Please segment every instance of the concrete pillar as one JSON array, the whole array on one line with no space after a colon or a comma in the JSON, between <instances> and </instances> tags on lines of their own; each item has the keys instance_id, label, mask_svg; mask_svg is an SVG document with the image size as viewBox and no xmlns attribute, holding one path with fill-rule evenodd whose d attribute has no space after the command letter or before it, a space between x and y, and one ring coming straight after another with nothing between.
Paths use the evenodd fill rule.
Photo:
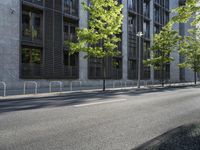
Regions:
<instances>
[{"instance_id":1,"label":"concrete pillar","mask_svg":"<svg viewBox=\"0 0 200 150\"><path fill-rule=\"evenodd\" d=\"M88 79L88 60L83 57L86 55L86 54L82 52L80 52L79 57L79 79L84 81ZM82 1L83 2L87 3L87 0L80 0L79 3L79 18L80 18L79 22L79 26L80 28L84 28L88 27L88 15L87 11L85 11L82 5Z\"/></svg>"},{"instance_id":2,"label":"concrete pillar","mask_svg":"<svg viewBox=\"0 0 200 150\"><path fill-rule=\"evenodd\" d=\"M154 29L154 5L153 1L150 1L150 20L151 18L150 27L150 38L152 39L150 43L150 47L151 47L153 43ZM151 72L150 77L150 78L153 82L154 78L154 69L152 66L150 72L151 70L150 74ZM151 57L152 59L152 55L151 53Z\"/></svg>"},{"instance_id":3,"label":"concrete pillar","mask_svg":"<svg viewBox=\"0 0 200 150\"><path fill-rule=\"evenodd\" d=\"M1 0L0 3L0 36L1 34L0 41L0 80L3 81L13 83L15 80L15 82L19 80L19 62L20 62L19 58L20 52L19 54L20 44L19 45L20 41L19 42L20 36L20 1L18 0Z\"/></svg>"},{"instance_id":4,"label":"concrete pillar","mask_svg":"<svg viewBox=\"0 0 200 150\"><path fill-rule=\"evenodd\" d=\"M129 1L125 0L123 1L122 2L123 6L124 5L123 11L124 19L123 17L122 33L122 51L123 61L122 65L123 64L122 68L123 74L123 80L127 80L128 78L128 2Z\"/></svg>"},{"instance_id":5,"label":"concrete pillar","mask_svg":"<svg viewBox=\"0 0 200 150\"><path fill-rule=\"evenodd\" d=\"M173 81L178 81L176 82L180 81L180 70L178 66L180 60L178 50L174 50L176 51L173 51L171 55L174 59L174 60L175 61L171 62L170 67L170 80ZM179 1L169 1L170 5L170 10L179 6ZM179 24L175 24L173 28L178 31L179 31ZM174 16L173 15L171 12L170 17L170 18Z\"/></svg>"}]
</instances>

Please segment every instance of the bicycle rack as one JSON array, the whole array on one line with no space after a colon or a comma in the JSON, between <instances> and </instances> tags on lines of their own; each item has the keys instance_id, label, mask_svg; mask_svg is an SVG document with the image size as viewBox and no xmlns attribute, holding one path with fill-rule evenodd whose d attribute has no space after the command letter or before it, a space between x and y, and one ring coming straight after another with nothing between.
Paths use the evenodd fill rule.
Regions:
<instances>
[{"instance_id":1,"label":"bicycle rack","mask_svg":"<svg viewBox=\"0 0 200 150\"><path fill-rule=\"evenodd\" d=\"M51 81L49 84L49 93L53 92L52 91L52 84L55 83L59 83L60 91L61 92L62 92L62 88L63 84L61 81Z\"/></svg>"},{"instance_id":2,"label":"bicycle rack","mask_svg":"<svg viewBox=\"0 0 200 150\"><path fill-rule=\"evenodd\" d=\"M113 88L115 88L116 83L120 83L121 87L122 90L123 86L123 82L121 81L114 81L113 84Z\"/></svg>"},{"instance_id":3,"label":"bicycle rack","mask_svg":"<svg viewBox=\"0 0 200 150\"><path fill-rule=\"evenodd\" d=\"M4 89L3 96L4 98L6 95L6 91L7 87L5 82L1 81L0 84L2 84Z\"/></svg>"},{"instance_id":4,"label":"bicycle rack","mask_svg":"<svg viewBox=\"0 0 200 150\"><path fill-rule=\"evenodd\" d=\"M133 88L135 84L134 83L136 82L132 81L125 81L124 83L125 87L127 87L127 83L130 83L130 88L132 84Z\"/></svg>"},{"instance_id":5,"label":"bicycle rack","mask_svg":"<svg viewBox=\"0 0 200 150\"><path fill-rule=\"evenodd\" d=\"M82 81L72 81L70 84L70 91L73 91L73 83L79 83L81 89L82 85Z\"/></svg>"},{"instance_id":6,"label":"bicycle rack","mask_svg":"<svg viewBox=\"0 0 200 150\"><path fill-rule=\"evenodd\" d=\"M153 81L151 80L147 81L146 82L146 87L153 87Z\"/></svg>"},{"instance_id":7,"label":"bicycle rack","mask_svg":"<svg viewBox=\"0 0 200 150\"><path fill-rule=\"evenodd\" d=\"M35 94L39 93L38 92L38 86L37 82L33 81L27 81L23 83L25 84L24 85L23 92L25 96L26 92L26 85L29 83L31 83L35 85Z\"/></svg>"}]
</instances>

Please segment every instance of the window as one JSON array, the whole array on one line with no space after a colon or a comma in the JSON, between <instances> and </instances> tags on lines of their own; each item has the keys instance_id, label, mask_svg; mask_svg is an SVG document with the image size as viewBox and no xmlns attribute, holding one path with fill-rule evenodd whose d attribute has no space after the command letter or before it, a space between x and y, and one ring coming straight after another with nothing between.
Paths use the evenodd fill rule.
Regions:
<instances>
[{"instance_id":1,"label":"window","mask_svg":"<svg viewBox=\"0 0 200 150\"><path fill-rule=\"evenodd\" d=\"M137 77L137 64L136 60L129 60L128 67L129 65L128 74L128 78L131 79L136 79Z\"/></svg>"},{"instance_id":2,"label":"window","mask_svg":"<svg viewBox=\"0 0 200 150\"><path fill-rule=\"evenodd\" d=\"M34 47L29 47L23 46L21 52L21 77L26 78L41 78L42 59L42 49Z\"/></svg>"},{"instance_id":3,"label":"window","mask_svg":"<svg viewBox=\"0 0 200 150\"><path fill-rule=\"evenodd\" d=\"M165 0L165 8L168 9L169 9L169 0Z\"/></svg>"},{"instance_id":4,"label":"window","mask_svg":"<svg viewBox=\"0 0 200 150\"><path fill-rule=\"evenodd\" d=\"M154 8L154 21L156 22L160 22L160 17L159 8L155 7Z\"/></svg>"},{"instance_id":5,"label":"window","mask_svg":"<svg viewBox=\"0 0 200 150\"><path fill-rule=\"evenodd\" d=\"M78 78L79 74L79 55L78 53L70 55L69 52L69 47L68 42L76 42L77 39L76 34L76 28L78 27L78 23L74 22L70 22L64 21L64 46L63 57L64 63L63 61L64 67L64 72L66 77L69 78L74 78L72 79Z\"/></svg>"},{"instance_id":6,"label":"window","mask_svg":"<svg viewBox=\"0 0 200 150\"><path fill-rule=\"evenodd\" d=\"M160 32L160 30L159 26L155 25L154 26L154 34L156 34Z\"/></svg>"},{"instance_id":7,"label":"window","mask_svg":"<svg viewBox=\"0 0 200 150\"><path fill-rule=\"evenodd\" d=\"M41 41L42 37L42 14L29 11L24 10L22 14L22 35L24 38L28 38L32 40L35 39L40 39Z\"/></svg>"},{"instance_id":8,"label":"window","mask_svg":"<svg viewBox=\"0 0 200 150\"><path fill-rule=\"evenodd\" d=\"M64 0L64 13L72 15L78 16L78 0Z\"/></svg>"},{"instance_id":9,"label":"window","mask_svg":"<svg viewBox=\"0 0 200 150\"><path fill-rule=\"evenodd\" d=\"M42 60L42 54L41 49L37 48L29 48L23 47L22 50L22 64L41 64Z\"/></svg>"},{"instance_id":10,"label":"window","mask_svg":"<svg viewBox=\"0 0 200 150\"><path fill-rule=\"evenodd\" d=\"M169 21L169 13L167 12L165 12L164 21L164 22L166 25Z\"/></svg>"},{"instance_id":11,"label":"window","mask_svg":"<svg viewBox=\"0 0 200 150\"><path fill-rule=\"evenodd\" d=\"M150 15L150 10L149 1L147 1L143 3L143 15L147 17L151 16Z\"/></svg>"},{"instance_id":12,"label":"window","mask_svg":"<svg viewBox=\"0 0 200 150\"><path fill-rule=\"evenodd\" d=\"M136 11L136 0L128 0L128 6L129 10L133 10Z\"/></svg>"},{"instance_id":13,"label":"window","mask_svg":"<svg viewBox=\"0 0 200 150\"><path fill-rule=\"evenodd\" d=\"M64 51L64 65L67 66L78 66L77 58L78 54L76 54L70 55L68 51Z\"/></svg>"},{"instance_id":14,"label":"window","mask_svg":"<svg viewBox=\"0 0 200 150\"><path fill-rule=\"evenodd\" d=\"M149 47L150 49L150 43L148 42L144 42L143 47L143 59L145 60L150 58L150 52Z\"/></svg>"},{"instance_id":15,"label":"window","mask_svg":"<svg viewBox=\"0 0 200 150\"><path fill-rule=\"evenodd\" d=\"M136 58L136 16L129 16L128 29L129 30L128 33L128 41L129 57L132 58Z\"/></svg>"},{"instance_id":16,"label":"window","mask_svg":"<svg viewBox=\"0 0 200 150\"><path fill-rule=\"evenodd\" d=\"M150 22L146 21L144 21L143 26L143 30L145 38L150 38Z\"/></svg>"},{"instance_id":17,"label":"window","mask_svg":"<svg viewBox=\"0 0 200 150\"><path fill-rule=\"evenodd\" d=\"M128 24L129 32L137 33L136 32L136 17L134 16L129 16L128 19Z\"/></svg>"}]
</instances>

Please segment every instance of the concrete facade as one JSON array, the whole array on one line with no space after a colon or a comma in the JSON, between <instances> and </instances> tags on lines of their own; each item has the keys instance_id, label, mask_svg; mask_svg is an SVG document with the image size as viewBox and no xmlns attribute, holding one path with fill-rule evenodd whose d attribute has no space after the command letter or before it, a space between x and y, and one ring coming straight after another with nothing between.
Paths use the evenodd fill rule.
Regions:
<instances>
[{"instance_id":1,"label":"concrete facade","mask_svg":"<svg viewBox=\"0 0 200 150\"><path fill-rule=\"evenodd\" d=\"M1 1L0 4L0 37L1 35L0 42L0 81L4 81L8 83L9 84L14 84L20 81L19 76L19 66L20 62L19 58L20 40L20 4L19 0L7 0L5 1Z\"/></svg>"},{"instance_id":2,"label":"concrete facade","mask_svg":"<svg viewBox=\"0 0 200 150\"><path fill-rule=\"evenodd\" d=\"M9 88L23 87L24 81L34 81L38 82L40 86L41 85L48 86L50 80L34 80L36 79L30 80L20 79L19 74L20 76L20 38L21 34L20 30L21 10L21 4L20 0L2 0L0 3L0 36L1 34L0 43L0 81L6 82ZM123 0L124 9L123 10L123 14L124 16L122 29L123 29L122 37L123 63L123 68L122 66L123 74L122 81L128 81L128 61L127 57L128 53L128 12L128 0ZM89 85L101 84L101 80L88 80L88 61L84 58L85 54L80 52L79 59L79 80L83 81L84 84ZM171 65L171 70L170 77L171 75L171 80L175 81L179 81L180 73L179 68L176 66L179 62L179 56L177 51L172 54L176 59ZM87 0L79 0L79 8L80 18L79 22L80 28L87 27L87 12L83 10L81 3ZM151 0L150 5L150 10L151 8L150 15L151 20L150 27L150 32L151 40L153 37L153 22L154 16L153 11L154 7L153 0ZM185 75L187 81L193 80L193 75L190 70L186 70ZM170 8L174 8L174 7L178 6L178 0L174 1L170 1ZM154 72L151 67L151 80L154 80ZM67 84L71 83L71 80L60 80ZM111 85L114 80L110 80L106 82ZM179 26L175 26L175 29L179 30Z\"/></svg>"}]
</instances>

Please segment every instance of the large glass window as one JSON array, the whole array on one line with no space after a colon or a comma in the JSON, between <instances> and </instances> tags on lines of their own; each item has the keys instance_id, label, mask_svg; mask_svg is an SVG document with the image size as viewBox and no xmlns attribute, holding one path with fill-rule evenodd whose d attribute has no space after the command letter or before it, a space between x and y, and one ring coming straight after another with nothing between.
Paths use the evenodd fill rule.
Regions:
<instances>
[{"instance_id":1,"label":"large glass window","mask_svg":"<svg viewBox=\"0 0 200 150\"><path fill-rule=\"evenodd\" d=\"M150 58L150 52L149 47L150 49L150 43L148 42L144 42L143 49L143 60L146 60ZM145 79L149 79L150 77L150 67L146 66L144 66L143 69L143 78Z\"/></svg>"},{"instance_id":2,"label":"large glass window","mask_svg":"<svg viewBox=\"0 0 200 150\"><path fill-rule=\"evenodd\" d=\"M129 33L128 36L128 43L129 53L129 57L134 58L136 58L136 16L129 16L128 29L129 30L128 33Z\"/></svg>"},{"instance_id":3,"label":"large glass window","mask_svg":"<svg viewBox=\"0 0 200 150\"><path fill-rule=\"evenodd\" d=\"M42 58L42 49L40 48L31 47L27 47L23 46L21 52L21 73L22 77L29 78L37 78L41 77Z\"/></svg>"},{"instance_id":4,"label":"large glass window","mask_svg":"<svg viewBox=\"0 0 200 150\"><path fill-rule=\"evenodd\" d=\"M158 7L154 7L154 21L159 22L160 22L160 17L159 8Z\"/></svg>"},{"instance_id":5,"label":"large glass window","mask_svg":"<svg viewBox=\"0 0 200 150\"><path fill-rule=\"evenodd\" d=\"M151 16L150 15L150 8L149 1L144 1L143 6L143 15L147 17Z\"/></svg>"},{"instance_id":6,"label":"large glass window","mask_svg":"<svg viewBox=\"0 0 200 150\"><path fill-rule=\"evenodd\" d=\"M41 64L42 60L42 53L41 49L37 48L35 48L23 47L22 50L22 63L25 64Z\"/></svg>"},{"instance_id":7,"label":"large glass window","mask_svg":"<svg viewBox=\"0 0 200 150\"><path fill-rule=\"evenodd\" d=\"M150 38L150 22L148 21L144 21L143 26L143 30L145 38Z\"/></svg>"},{"instance_id":8,"label":"large glass window","mask_svg":"<svg viewBox=\"0 0 200 150\"><path fill-rule=\"evenodd\" d=\"M78 23L76 23L64 22L64 50L63 54L64 60L63 58L64 62L63 61L64 65L64 68L65 76L69 78L78 78L79 72L79 67L78 69L79 63L79 57L78 53L71 55L69 53L69 42L75 42L77 41L76 30L77 26L78 28Z\"/></svg>"},{"instance_id":9,"label":"large glass window","mask_svg":"<svg viewBox=\"0 0 200 150\"><path fill-rule=\"evenodd\" d=\"M24 38L28 38L33 40L34 39L40 39L41 41L42 37L42 14L34 12L29 11L27 10L23 10L22 17L22 35Z\"/></svg>"},{"instance_id":10,"label":"large glass window","mask_svg":"<svg viewBox=\"0 0 200 150\"><path fill-rule=\"evenodd\" d=\"M137 77L137 61L132 59L130 59L128 63L129 68L128 71L128 78L131 79L136 79Z\"/></svg>"}]
</instances>

